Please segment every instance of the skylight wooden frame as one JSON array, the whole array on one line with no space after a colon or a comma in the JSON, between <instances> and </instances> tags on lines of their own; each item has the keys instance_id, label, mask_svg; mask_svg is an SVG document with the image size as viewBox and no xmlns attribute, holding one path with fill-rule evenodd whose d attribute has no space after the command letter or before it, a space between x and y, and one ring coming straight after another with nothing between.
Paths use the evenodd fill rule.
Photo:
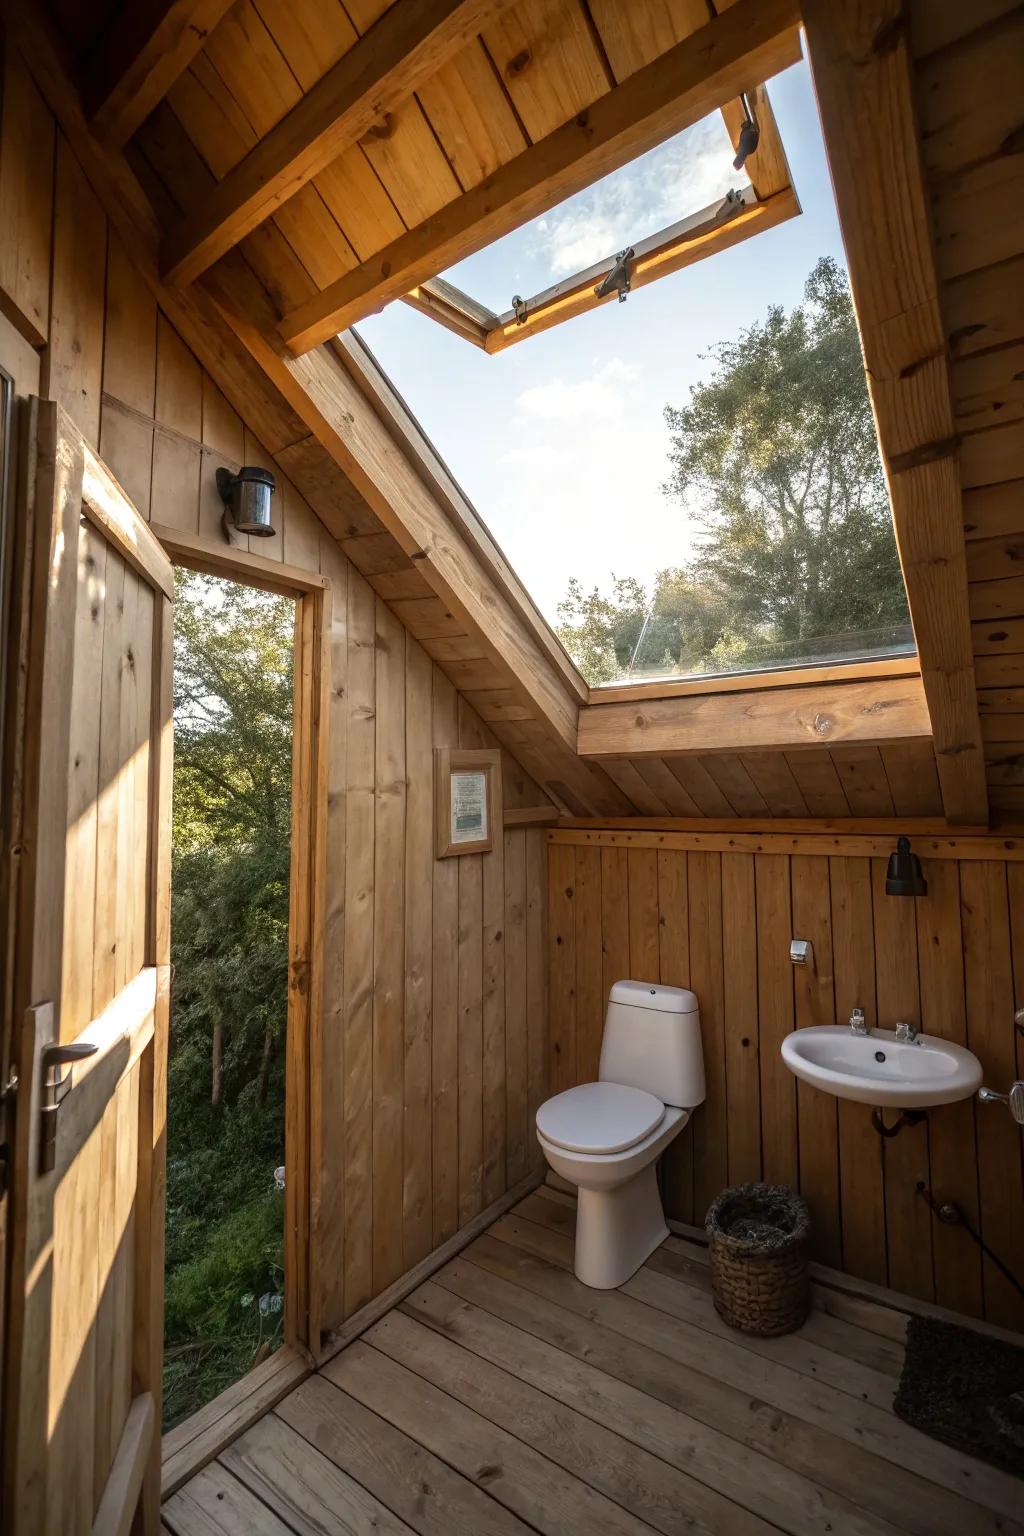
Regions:
<instances>
[{"instance_id":1,"label":"skylight wooden frame","mask_svg":"<svg viewBox=\"0 0 1024 1536\"><path fill-rule=\"evenodd\" d=\"M498 315L443 278L431 279L411 291L406 300L413 308L492 355L618 298L614 290L601 296L597 290L616 264L617 256L613 254L525 300L519 313L512 309ZM630 293L799 215L800 203L791 185L762 200L751 185L735 190L736 203L730 208L728 196L634 244L630 266Z\"/></svg>"}]
</instances>

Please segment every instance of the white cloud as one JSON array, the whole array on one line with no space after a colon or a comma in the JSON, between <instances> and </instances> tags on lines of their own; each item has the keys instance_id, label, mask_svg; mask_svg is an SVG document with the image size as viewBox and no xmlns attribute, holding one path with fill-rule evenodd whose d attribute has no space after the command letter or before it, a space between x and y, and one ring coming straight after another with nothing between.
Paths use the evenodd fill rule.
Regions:
<instances>
[{"instance_id":1,"label":"white cloud","mask_svg":"<svg viewBox=\"0 0 1024 1536\"><path fill-rule=\"evenodd\" d=\"M626 243L635 242L718 200L731 187L744 184L747 178L732 170L732 148L721 119L715 114L574 197L532 225L533 249L557 276L575 272L616 253Z\"/></svg>"},{"instance_id":2,"label":"white cloud","mask_svg":"<svg viewBox=\"0 0 1024 1536\"><path fill-rule=\"evenodd\" d=\"M560 377L522 391L516 401L516 413L530 421L559 422L605 420L614 417L621 409L625 387L637 377L638 369L616 357L594 371L592 377L568 381Z\"/></svg>"}]
</instances>

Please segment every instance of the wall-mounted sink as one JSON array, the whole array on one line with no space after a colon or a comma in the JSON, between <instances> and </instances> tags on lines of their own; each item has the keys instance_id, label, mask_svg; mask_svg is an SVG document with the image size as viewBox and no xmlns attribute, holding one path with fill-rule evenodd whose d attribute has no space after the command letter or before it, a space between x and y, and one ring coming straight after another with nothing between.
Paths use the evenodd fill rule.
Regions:
<instances>
[{"instance_id":1,"label":"wall-mounted sink","mask_svg":"<svg viewBox=\"0 0 1024 1536\"><path fill-rule=\"evenodd\" d=\"M895 1031L877 1029L857 1035L847 1026L806 1027L790 1034L782 1041L781 1054L786 1066L802 1081L837 1096L878 1107L920 1109L968 1098L982 1085L982 1067L975 1054L951 1041L920 1035L912 1042L897 1039Z\"/></svg>"}]
</instances>

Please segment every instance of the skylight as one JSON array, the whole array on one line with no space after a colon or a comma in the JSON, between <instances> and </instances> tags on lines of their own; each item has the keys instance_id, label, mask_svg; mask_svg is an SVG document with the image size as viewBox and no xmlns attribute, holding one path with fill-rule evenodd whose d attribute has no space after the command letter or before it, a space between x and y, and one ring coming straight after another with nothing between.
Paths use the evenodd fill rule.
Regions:
<instances>
[{"instance_id":1,"label":"skylight","mask_svg":"<svg viewBox=\"0 0 1024 1536\"><path fill-rule=\"evenodd\" d=\"M359 328L446 459L534 599L591 684L719 675L908 654L913 641L845 272L845 262L808 71L802 63L770 83L771 100L803 213L614 303L592 310L507 351L488 356L398 303ZM550 282L599 251L605 256L738 185L729 137L709 119L445 274L495 308Z\"/></svg>"},{"instance_id":2,"label":"skylight","mask_svg":"<svg viewBox=\"0 0 1024 1536\"><path fill-rule=\"evenodd\" d=\"M733 170L734 150L721 115L717 113L697 123L534 220L441 274L446 280L499 314L510 309L513 294L532 295L723 199L729 190L749 187L747 174Z\"/></svg>"}]
</instances>

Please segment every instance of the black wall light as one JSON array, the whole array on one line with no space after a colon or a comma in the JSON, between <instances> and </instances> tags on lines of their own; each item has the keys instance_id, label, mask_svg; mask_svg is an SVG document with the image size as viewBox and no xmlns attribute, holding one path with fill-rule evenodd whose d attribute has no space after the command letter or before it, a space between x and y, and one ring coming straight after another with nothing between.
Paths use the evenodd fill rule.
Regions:
<instances>
[{"instance_id":1,"label":"black wall light","mask_svg":"<svg viewBox=\"0 0 1024 1536\"><path fill-rule=\"evenodd\" d=\"M274 536L276 531L271 522L271 498L276 488L275 478L271 472L259 466L244 466L235 474L223 467L216 470L216 483L225 508L224 516L225 530L229 535L231 530L261 537Z\"/></svg>"},{"instance_id":2,"label":"black wall light","mask_svg":"<svg viewBox=\"0 0 1024 1536\"><path fill-rule=\"evenodd\" d=\"M889 857L885 887L887 895L916 897L927 895L927 885L918 856L912 852L908 837L900 836L897 842L897 848Z\"/></svg>"}]
</instances>

